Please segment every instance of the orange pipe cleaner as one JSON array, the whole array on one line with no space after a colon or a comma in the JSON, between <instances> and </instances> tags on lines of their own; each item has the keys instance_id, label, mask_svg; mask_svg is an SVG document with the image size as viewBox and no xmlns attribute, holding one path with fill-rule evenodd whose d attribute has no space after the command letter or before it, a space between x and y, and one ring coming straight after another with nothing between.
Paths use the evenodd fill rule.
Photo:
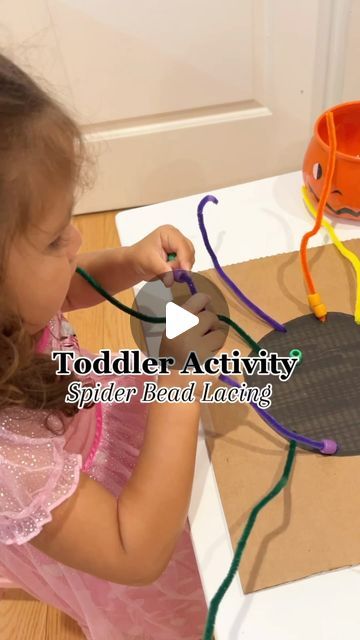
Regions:
<instances>
[{"instance_id":1,"label":"orange pipe cleaner","mask_svg":"<svg viewBox=\"0 0 360 640\"><path fill-rule=\"evenodd\" d=\"M327 313L326 307L322 302L319 295L316 291L313 279L310 272L307 255L307 248L308 240L317 233L321 226L325 207L330 193L335 166L336 156L336 134L333 113L330 111L326 113L326 119L329 141L329 156L325 175L323 188L318 207L316 220L313 229L304 235L301 242L300 253L302 267L306 284L309 292L308 299L310 306L315 316L321 321L325 321Z\"/></svg>"}]
</instances>

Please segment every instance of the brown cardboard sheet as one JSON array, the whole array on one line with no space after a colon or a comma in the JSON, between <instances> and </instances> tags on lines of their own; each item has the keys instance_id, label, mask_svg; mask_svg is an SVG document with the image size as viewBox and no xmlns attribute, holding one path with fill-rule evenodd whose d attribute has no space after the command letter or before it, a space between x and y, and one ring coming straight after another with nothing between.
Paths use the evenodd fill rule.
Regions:
<instances>
[{"instance_id":1,"label":"brown cardboard sheet","mask_svg":"<svg viewBox=\"0 0 360 640\"><path fill-rule=\"evenodd\" d=\"M244 552L240 568L240 581L246 593L296 580L310 575L360 563L360 456L330 457L298 448L292 473L288 486L260 512ZM207 404L204 412L207 446L214 469L224 511L234 550L252 508L275 484L282 475L289 444L263 422L252 407L240 403L230 404ZM280 322L285 323L309 312L299 256L298 252L259 259L226 267L225 271L252 300ZM341 256L333 245L309 250L311 270L317 287L329 311L340 311L353 314L356 288L355 275L351 264ZM202 273L213 281L225 294L232 319L242 326L256 341L273 330L243 305L217 275L214 269ZM251 349L231 330L223 350L229 351L240 347L242 355L248 355ZM360 257L360 239L344 243ZM354 379L351 384L359 385L359 379ZM224 566L224 576L229 568Z\"/></svg>"}]
</instances>

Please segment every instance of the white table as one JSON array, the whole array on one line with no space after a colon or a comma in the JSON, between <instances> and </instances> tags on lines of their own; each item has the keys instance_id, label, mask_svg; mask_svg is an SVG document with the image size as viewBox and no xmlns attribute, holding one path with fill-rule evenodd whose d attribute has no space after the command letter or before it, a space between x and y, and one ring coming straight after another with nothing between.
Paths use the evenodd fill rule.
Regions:
<instances>
[{"instance_id":1,"label":"white table","mask_svg":"<svg viewBox=\"0 0 360 640\"><path fill-rule=\"evenodd\" d=\"M360 633L360 566L325 573L244 596L238 576L233 582L220 606L216 626L216 640L338 640L358 640ZM219 205L207 204L204 213L209 238L222 266L299 249L301 236L312 226L312 219L306 211L301 198L302 177L300 171L253 182L211 191L219 199ZM212 466L208 456L202 428L200 428L197 453L195 476L189 516L194 547L206 598L210 601L226 574L233 556L233 552ZM198 271L211 268L212 264L203 244L196 217L197 206L204 193L158 204L120 212L116 218L117 228L123 245L131 245L162 224L173 224L193 241L196 251L196 259L193 270ZM336 230L341 239L360 238L360 222L342 221L336 223ZM329 243L328 234L323 230L309 243L310 247ZM141 284L134 288L139 291Z\"/></svg>"}]
</instances>

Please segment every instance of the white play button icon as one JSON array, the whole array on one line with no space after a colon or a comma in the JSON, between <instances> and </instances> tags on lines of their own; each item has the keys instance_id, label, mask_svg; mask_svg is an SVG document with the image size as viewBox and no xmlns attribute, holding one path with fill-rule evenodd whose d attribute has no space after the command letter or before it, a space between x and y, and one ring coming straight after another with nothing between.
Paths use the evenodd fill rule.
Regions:
<instances>
[{"instance_id":1,"label":"white play button icon","mask_svg":"<svg viewBox=\"0 0 360 640\"><path fill-rule=\"evenodd\" d=\"M172 339L185 332L199 323L199 318L195 315L172 302L168 302L166 305L166 336L168 339Z\"/></svg>"},{"instance_id":2,"label":"white play button icon","mask_svg":"<svg viewBox=\"0 0 360 640\"><path fill-rule=\"evenodd\" d=\"M197 272L187 272L187 279L182 282L175 281L171 289L165 288L162 277L158 276L150 282L146 282L137 293L132 308L132 314L130 320L131 331L135 343L142 353L146 352L149 357L158 358L160 346L162 355L172 357L173 345L177 340L190 342L189 351L196 348L196 343L202 334L198 318L202 318L197 306L190 302L190 288L187 283L191 277L195 290L208 295L211 301L208 306L218 317L223 316L230 317L229 309L222 291L209 279ZM220 326L224 335L224 341L230 326L223 321ZM163 333L166 338L168 353L162 344L161 337ZM184 364L180 361L178 365L174 364L175 369L181 370Z\"/></svg>"}]
</instances>

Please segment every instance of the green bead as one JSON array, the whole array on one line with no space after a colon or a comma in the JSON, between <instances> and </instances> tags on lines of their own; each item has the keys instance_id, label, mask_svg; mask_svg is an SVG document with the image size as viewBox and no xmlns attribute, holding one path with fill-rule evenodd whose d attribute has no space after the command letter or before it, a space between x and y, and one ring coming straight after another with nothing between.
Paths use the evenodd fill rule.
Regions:
<instances>
[{"instance_id":1,"label":"green bead","mask_svg":"<svg viewBox=\"0 0 360 640\"><path fill-rule=\"evenodd\" d=\"M174 253L169 253L167 256L168 261L174 261L176 259L177 255L177 254L173 252Z\"/></svg>"},{"instance_id":2,"label":"green bead","mask_svg":"<svg viewBox=\"0 0 360 640\"><path fill-rule=\"evenodd\" d=\"M303 359L303 354L301 350L296 348L290 351L289 356L298 359L298 365L301 364L301 363Z\"/></svg>"}]
</instances>

